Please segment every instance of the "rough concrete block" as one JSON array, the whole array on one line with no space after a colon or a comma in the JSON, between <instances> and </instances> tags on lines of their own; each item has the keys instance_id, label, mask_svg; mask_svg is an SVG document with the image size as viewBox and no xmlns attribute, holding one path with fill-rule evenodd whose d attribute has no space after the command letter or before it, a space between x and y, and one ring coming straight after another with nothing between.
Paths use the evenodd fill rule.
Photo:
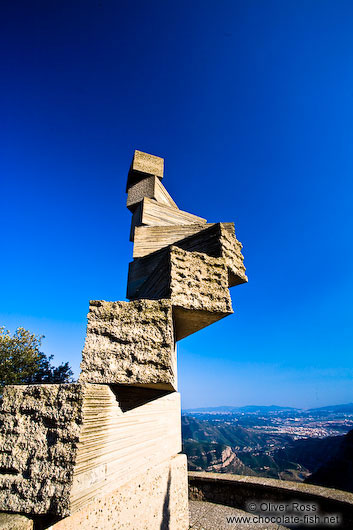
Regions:
<instances>
[{"instance_id":1,"label":"rough concrete block","mask_svg":"<svg viewBox=\"0 0 353 530\"><path fill-rule=\"evenodd\" d=\"M228 270L228 283L229 287L245 283L249 280L246 275L246 270L243 262L244 258L241 251L242 245L237 239L234 232L234 225L232 222L233 228L231 232L223 223L219 223L220 235L220 254L225 260Z\"/></svg>"},{"instance_id":2,"label":"rough concrete block","mask_svg":"<svg viewBox=\"0 0 353 530\"><path fill-rule=\"evenodd\" d=\"M135 150L133 158L128 175L126 191L127 192L129 188L138 182L150 176L155 176L161 179L163 178L164 168L164 159L160 157L156 156L136 150Z\"/></svg>"},{"instance_id":3,"label":"rough concrete block","mask_svg":"<svg viewBox=\"0 0 353 530\"><path fill-rule=\"evenodd\" d=\"M179 340L228 315L233 312L228 287L228 271L224 258L214 258L198 252L187 252L173 245L158 253L158 257L156 265L145 281L132 293L132 288L129 292L132 297L142 299L150 299L169 298L172 304L175 323L175 339Z\"/></svg>"},{"instance_id":4,"label":"rough concrete block","mask_svg":"<svg viewBox=\"0 0 353 530\"><path fill-rule=\"evenodd\" d=\"M52 530L90 530L94 528L102 530L188 530L189 526L187 472L186 455L177 455L151 468L147 469L137 477L118 489L92 502L74 514L58 522L51 527Z\"/></svg>"},{"instance_id":5,"label":"rough concrete block","mask_svg":"<svg viewBox=\"0 0 353 530\"><path fill-rule=\"evenodd\" d=\"M88 319L86 339L82 357L80 381L95 383L116 383L146 385L156 384L161 388L176 389L177 382L176 357L171 304L170 300L139 300L131 302L117 302L91 301Z\"/></svg>"},{"instance_id":6,"label":"rough concrete block","mask_svg":"<svg viewBox=\"0 0 353 530\"><path fill-rule=\"evenodd\" d=\"M158 177L153 176L145 179L141 181L130 187L128 191L127 204L128 209L133 212L138 204L146 197L152 199L156 200L158 202L174 208L178 209L176 204L166 189L160 181Z\"/></svg>"},{"instance_id":7,"label":"rough concrete block","mask_svg":"<svg viewBox=\"0 0 353 530\"><path fill-rule=\"evenodd\" d=\"M154 391L143 390L143 401L137 390L126 387L112 389L107 385L76 384L5 386L1 415L2 425L0 431L0 510L33 514L49 514L63 517L80 509L102 495L109 493L143 473L146 468L159 464L162 460L173 456L181 450L180 396L175 392L157 396Z\"/></svg>"},{"instance_id":8,"label":"rough concrete block","mask_svg":"<svg viewBox=\"0 0 353 530\"><path fill-rule=\"evenodd\" d=\"M176 226L136 227L134 238L134 258L143 257L168 246L171 244L185 250L199 252L215 257L224 257L228 269L228 287L247 282L243 260L243 256L241 252L242 246L240 242L236 239L234 228L234 223L216 223L214 224ZM152 262L155 257L151 256Z\"/></svg>"},{"instance_id":9,"label":"rough concrete block","mask_svg":"<svg viewBox=\"0 0 353 530\"><path fill-rule=\"evenodd\" d=\"M83 394L81 385L70 384L66 385L43 385L5 386L1 414L2 425L0 431L0 510L28 513L68 513L70 486L72 482L73 470L83 416L82 412Z\"/></svg>"}]
</instances>

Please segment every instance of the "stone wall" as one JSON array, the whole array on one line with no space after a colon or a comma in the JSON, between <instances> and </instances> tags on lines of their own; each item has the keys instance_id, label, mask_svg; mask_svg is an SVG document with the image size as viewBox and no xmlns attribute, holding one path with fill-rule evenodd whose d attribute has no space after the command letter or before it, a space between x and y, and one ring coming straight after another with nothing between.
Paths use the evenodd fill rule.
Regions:
<instances>
[{"instance_id":1,"label":"stone wall","mask_svg":"<svg viewBox=\"0 0 353 530\"><path fill-rule=\"evenodd\" d=\"M295 503L302 505L315 505L318 509L307 513L314 514L340 517L340 523L331 526L348 530L353 529L353 494L347 492L299 483L266 478L203 472L189 472L189 500L212 502L241 509L246 511L250 511L252 515L268 515L269 511L259 509L262 503L264 508L272 505L284 505L291 506ZM321 525L314 525L314 529L320 529ZM303 511L298 510L297 514L302 515ZM303 527L297 525L298 530ZM329 528L326 524L323 528Z\"/></svg>"}]
</instances>

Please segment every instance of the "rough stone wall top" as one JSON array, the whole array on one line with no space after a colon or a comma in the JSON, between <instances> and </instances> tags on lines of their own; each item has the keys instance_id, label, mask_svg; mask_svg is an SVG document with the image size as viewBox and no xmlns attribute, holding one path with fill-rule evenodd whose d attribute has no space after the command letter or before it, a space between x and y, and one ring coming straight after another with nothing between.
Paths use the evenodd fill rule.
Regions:
<instances>
[{"instance_id":1,"label":"rough stone wall top","mask_svg":"<svg viewBox=\"0 0 353 530\"><path fill-rule=\"evenodd\" d=\"M176 369L175 348L171 304L169 300L139 300L131 302L117 302L91 301L87 327L87 335L82 357L80 381L99 383L158 384L176 388Z\"/></svg>"},{"instance_id":2,"label":"rough stone wall top","mask_svg":"<svg viewBox=\"0 0 353 530\"><path fill-rule=\"evenodd\" d=\"M2 410L0 414L2 426L0 433L0 510L27 513L42 513L51 512L60 515L67 513L69 501L69 494L73 476L73 470L82 419L82 410L83 390L81 385L73 384L61 384L59 385L42 385L8 386L4 389Z\"/></svg>"}]
</instances>

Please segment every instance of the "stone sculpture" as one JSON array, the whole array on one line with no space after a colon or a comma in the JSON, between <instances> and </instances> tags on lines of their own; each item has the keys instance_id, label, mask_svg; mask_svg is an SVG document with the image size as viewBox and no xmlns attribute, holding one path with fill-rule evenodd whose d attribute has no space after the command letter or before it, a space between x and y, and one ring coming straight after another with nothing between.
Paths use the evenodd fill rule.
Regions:
<instances>
[{"instance_id":1,"label":"stone sculpture","mask_svg":"<svg viewBox=\"0 0 353 530\"><path fill-rule=\"evenodd\" d=\"M180 401L177 389L176 356L176 342L233 312L228 288L247 281L240 244L235 236L233 223L207 223L205 219L180 210L162 184L164 162L162 158L135 151L127 182L127 206L132 213L130 237L134 243L133 260L129 267L127 294L129 302L91 301L79 382L70 384L9 386L5 388L1 413L0 446L0 511L26 515L34 521L35 528L71 529L166 528L178 530L188 529L186 458L181 454Z\"/></svg>"}]
</instances>

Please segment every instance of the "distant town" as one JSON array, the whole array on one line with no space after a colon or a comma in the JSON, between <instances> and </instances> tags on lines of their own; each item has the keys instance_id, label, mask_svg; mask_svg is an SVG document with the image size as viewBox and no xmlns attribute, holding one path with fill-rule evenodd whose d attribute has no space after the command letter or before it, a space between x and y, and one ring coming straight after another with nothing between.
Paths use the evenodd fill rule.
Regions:
<instances>
[{"instance_id":1,"label":"distant town","mask_svg":"<svg viewBox=\"0 0 353 530\"><path fill-rule=\"evenodd\" d=\"M184 410L182 418L184 450L187 454L190 469L255 475L299 481L304 480L326 462L328 454L333 455L338 450L343 438L353 427L353 404L347 404L306 410L273 406L267 407L257 406L239 407L215 407Z\"/></svg>"}]
</instances>

